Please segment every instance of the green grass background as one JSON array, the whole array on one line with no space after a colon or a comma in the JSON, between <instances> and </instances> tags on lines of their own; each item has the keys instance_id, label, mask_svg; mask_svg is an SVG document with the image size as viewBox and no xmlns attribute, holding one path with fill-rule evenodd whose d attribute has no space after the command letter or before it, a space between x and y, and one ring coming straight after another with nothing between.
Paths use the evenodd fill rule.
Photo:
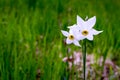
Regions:
<instances>
[{"instance_id":1,"label":"green grass background","mask_svg":"<svg viewBox=\"0 0 120 80\"><path fill-rule=\"evenodd\" d=\"M96 16L97 20L96 25L93 27L98 30L104 30L104 32L94 37L94 41L90 42L88 40L88 53L94 53L97 58L101 57L99 56L104 56L104 58L109 57L116 62L117 65L120 65L120 16L119 18L120 12L120 1L118 0L0 0L0 80L36 80L36 78L37 70L40 69L40 80L61 80L64 73L65 63L62 62L62 58L58 57L62 54L63 57L66 56L67 49L65 48L71 48L72 51L77 51L82 49L72 45L68 45L66 46L63 42L64 38L65 38L60 31L61 29L66 30L68 30L67 27L76 23L76 16L78 15L85 19L86 16L91 17Z\"/></svg>"}]
</instances>

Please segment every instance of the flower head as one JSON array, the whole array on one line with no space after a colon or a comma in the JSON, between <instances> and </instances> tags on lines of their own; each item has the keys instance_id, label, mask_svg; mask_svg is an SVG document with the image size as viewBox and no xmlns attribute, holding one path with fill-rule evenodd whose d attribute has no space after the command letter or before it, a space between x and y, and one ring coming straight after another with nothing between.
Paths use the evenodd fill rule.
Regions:
<instances>
[{"instance_id":1,"label":"flower head","mask_svg":"<svg viewBox=\"0 0 120 80\"><path fill-rule=\"evenodd\" d=\"M96 21L96 17L95 16L91 18L86 21L84 21L81 17L77 16L77 26L79 26L79 32L81 36L80 35L81 39L83 39L87 38L89 40L93 40L93 35L96 35L104 31L98 31L94 29L93 28L94 24L95 26Z\"/></svg>"},{"instance_id":2,"label":"flower head","mask_svg":"<svg viewBox=\"0 0 120 80\"><path fill-rule=\"evenodd\" d=\"M75 25L67 27L71 30L69 31L72 31L76 37L76 38L78 41L82 40L82 38L80 34L80 27L78 25Z\"/></svg>"},{"instance_id":3,"label":"flower head","mask_svg":"<svg viewBox=\"0 0 120 80\"><path fill-rule=\"evenodd\" d=\"M78 36L78 33L75 29L74 27L76 26L74 24L73 27L74 25L73 29L70 29L69 32L62 30L61 31L63 35L67 37L66 42L67 44L71 44L72 43L76 45L76 46L80 46L78 38L77 34Z\"/></svg>"}]
</instances>

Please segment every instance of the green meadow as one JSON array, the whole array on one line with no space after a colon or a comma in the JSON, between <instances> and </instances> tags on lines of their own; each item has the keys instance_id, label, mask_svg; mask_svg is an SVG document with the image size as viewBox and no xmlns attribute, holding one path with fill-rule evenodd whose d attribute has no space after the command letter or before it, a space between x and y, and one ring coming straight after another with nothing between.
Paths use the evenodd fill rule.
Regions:
<instances>
[{"instance_id":1,"label":"green meadow","mask_svg":"<svg viewBox=\"0 0 120 80\"><path fill-rule=\"evenodd\" d=\"M114 63L120 67L120 16L119 18L120 12L120 1L118 0L0 0L0 80L76 80L72 77L71 79L67 77L69 77L69 73L66 69L67 64L62 61L62 60L67 54L69 49L71 50L70 53L71 54L75 51L81 52L81 47L74 46L73 44L67 45L63 42L66 38L62 35L61 30L65 30L68 31L67 27L72 25L76 23L76 19L77 15L81 16L84 20L85 19L87 15L89 19L90 18L94 16L96 16L96 23L94 27L97 30L103 30L103 33L99 34L100 35L94 36L94 41L87 41L87 54L94 54L95 58L94 60L97 61L102 55L104 60L104 61L108 58L113 61L114 61ZM98 65L96 64L94 65L96 70L100 69ZM112 78L108 80L119 80L118 78L116 79ZM100 80L98 75L95 80ZM103 70L103 67L101 67L101 70ZM79 79L77 80L81 80L83 79ZM89 79L87 80L91 80L93 79ZM79 43L82 44L82 42Z\"/></svg>"}]
</instances>

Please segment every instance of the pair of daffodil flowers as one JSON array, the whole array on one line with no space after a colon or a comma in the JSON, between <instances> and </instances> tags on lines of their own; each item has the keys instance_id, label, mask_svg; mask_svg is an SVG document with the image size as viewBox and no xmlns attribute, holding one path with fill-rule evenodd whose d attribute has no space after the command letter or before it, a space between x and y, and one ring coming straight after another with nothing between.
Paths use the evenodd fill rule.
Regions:
<instances>
[{"instance_id":1,"label":"pair of daffodil flowers","mask_svg":"<svg viewBox=\"0 0 120 80\"><path fill-rule=\"evenodd\" d=\"M89 19L84 21L81 17L77 15L77 24L75 24L71 26L67 27L69 28L69 32L62 30L61 31L63 35L67 37L66 42L67 44L71 44L72 43L77 46L81 46L79 43L80 40L87 39L91 41L93 40L93 36L96 35L97 35L102 32L104 31L98 31L94 29L93 28L94 24L95 26L96 20L96 16L93 17Z\"/></svg>"}]
</instances>

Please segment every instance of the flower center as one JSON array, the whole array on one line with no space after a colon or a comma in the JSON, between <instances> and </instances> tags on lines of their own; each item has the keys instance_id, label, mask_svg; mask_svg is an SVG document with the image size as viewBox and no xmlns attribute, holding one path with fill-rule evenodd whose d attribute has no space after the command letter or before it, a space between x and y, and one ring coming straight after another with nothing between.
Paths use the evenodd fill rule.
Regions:
<instances>
[{"instance_id":1,"label":"flower center","mask_svg":"<svg viewBox=\"0 0 120 80\"><path fill-rule=\"evenodd\" d=\"M82 31L82 35L87 36L88 35L88 31L87 30L83 30L85 31Z\"/></svg>"},{"instance_id":2,"label":"flower center","mask_svg":"<svg viewBox=\"0 0 120 80\"><path fill-rule=\"evenodd\" d=\"M68 39L69 38L71 40L75 39L74 38L74 36L73 35L69 35Z\"/></svg>"}]
</instances>

